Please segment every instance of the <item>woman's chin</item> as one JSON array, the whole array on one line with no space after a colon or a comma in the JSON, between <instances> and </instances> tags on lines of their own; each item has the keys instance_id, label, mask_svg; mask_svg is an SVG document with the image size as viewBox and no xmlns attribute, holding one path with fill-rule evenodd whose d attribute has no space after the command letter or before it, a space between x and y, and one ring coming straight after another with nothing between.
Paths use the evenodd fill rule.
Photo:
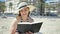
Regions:
<instances>
[{"instance_id":1,"label":"woman's chin","mask_svg":"<svg viewBox=\"0 0 60 34\"><path fill-rule=\"evenodd\" d=\"M27 16L25 13L23 16Z\"/></svg>"}]
</instances>

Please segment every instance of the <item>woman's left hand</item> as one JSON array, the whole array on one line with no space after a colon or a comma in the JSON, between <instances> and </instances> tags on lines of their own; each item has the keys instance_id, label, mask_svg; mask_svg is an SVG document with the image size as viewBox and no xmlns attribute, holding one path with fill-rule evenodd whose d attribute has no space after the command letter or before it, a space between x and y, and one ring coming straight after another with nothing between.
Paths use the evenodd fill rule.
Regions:
<instances>
[{"instance_id":1,"label":"woman's left hand","mask_svg":"<svg viewBox=\"0 0 60 34\"><path fill-rule=\"evenodd\" d=\"M33 32L29 31L24 34L33 34Z\"/></svg>"}]
</instances>

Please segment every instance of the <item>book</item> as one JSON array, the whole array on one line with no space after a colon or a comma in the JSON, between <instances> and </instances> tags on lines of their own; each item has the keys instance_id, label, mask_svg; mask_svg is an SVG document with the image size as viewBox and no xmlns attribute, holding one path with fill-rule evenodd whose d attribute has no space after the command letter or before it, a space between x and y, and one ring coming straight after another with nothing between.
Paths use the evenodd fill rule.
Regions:
<instances>
[{"instance_id":1,"label":"book","mask_svg":"<svg viewBox=\"0 0 60 34\"><path fill-rule=\"evenodd\" d=\"M30 31L34 33L39 32L40 29L43 23L44 22L39 22L37 23L20 23L17 25L17 29L21 32L24 33L28 31Z\"/></svg>"}]
</instances>

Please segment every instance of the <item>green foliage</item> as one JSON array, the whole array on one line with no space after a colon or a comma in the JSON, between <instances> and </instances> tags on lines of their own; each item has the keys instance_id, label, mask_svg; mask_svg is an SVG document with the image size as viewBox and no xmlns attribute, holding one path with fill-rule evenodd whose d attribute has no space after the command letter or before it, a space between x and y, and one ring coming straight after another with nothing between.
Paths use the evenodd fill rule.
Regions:
<instances>
[{"instance_id":1,"label":"green foliage","mask_svg":"<svg viewBox=\"0 0 60 34\"><path fill-rule=\"evenodd\" d=\"M56 4L59 6L57 7L60 7L60 3Z\"/></svg>"},{"instance_id":2,"label":"green foliage","mask_svg":"<svg viewBox=\"0 0 60 34\"><path fill-rule=\"evenodd\" d=\"M57 10L55 9L58 8L58 4L57 3L55 4L51 4L45 3L45 8L49 10ZM51 8L52 8L53 9L51 9Z\"/></svg>"},{"instance_id":3,"label":"green foliage","mask_svg":"<svg viewBox=\"0 0 60 34\"><path fill-rule=\"evenodd\" d=\"M13 4L11 2L10 1L9 6L11 9Z\"/></svg>"},{"instance_id":4,"label":"green foliage","mask_svg":"<svg viewBox=\"0 0 60 34\"><path fill-rule=\"evenodd\" d=\"M12 3L10 1L9 6L10 7L12 7Z\"/></svg>"},{"instance_id":5,"label":"green foliage","mask_svg":"<svg viewBox=\"0 0 60 34\"><path fill-rule=\"evenodd\" d=\"M13 5L11 1L9 4L9 7L12 11L12 5Z\"/></svg>"},{"instance_id":6,"label":"green foliage","mask_svg":"<svg viewBox=\"0 0 60 34\"><path fill-rule=\"evenodd\" d=\"M1 9L3 13L6 7L4 2L0 2L0 11Z\"/></svg>"}]
</instances>

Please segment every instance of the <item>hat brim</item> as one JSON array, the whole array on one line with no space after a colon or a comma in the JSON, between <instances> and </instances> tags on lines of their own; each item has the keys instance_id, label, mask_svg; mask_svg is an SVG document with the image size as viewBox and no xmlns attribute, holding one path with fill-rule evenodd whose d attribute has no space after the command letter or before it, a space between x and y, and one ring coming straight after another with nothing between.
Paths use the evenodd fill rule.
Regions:
<instances>
[{"instance_id":1,"label":"hat brim","mask_svg":"<svg viewBox=\"0 0 60 34\"><path fill-rule=\"evenodd\" d=\"M27 7L29 7L29 11L32 12L35 8L36 10L36 7L32 5L28 5Z\"/></svg>"},{"instance_id":2,"label":"hat brim","mask_svg":"<svg viewBox=\"0 0 60 34\"><path fill-rule=\"evenodd\" d=\"M36 10L36 7L32 5L29 5L25 7L30 7L29 8L29 11L32 12L35 8ZM18 10L22 10L24 7L20 9Z\"/></svg>"},{"instance_id":3,"label":"hat brim","mask_svg":"<svg viewBox=\"0 0 60 34\"><path fill-rule=\"evenodd\" d=\"M30 5L26 6L29 7L30 14L34 9L35 11L36 7L32 5ZM19 12L19 10L22 10L24 7L20 9L16 9L18 10L15 12L14 13L14 14L18 14Z\"/></svg>"}]
</instances>

